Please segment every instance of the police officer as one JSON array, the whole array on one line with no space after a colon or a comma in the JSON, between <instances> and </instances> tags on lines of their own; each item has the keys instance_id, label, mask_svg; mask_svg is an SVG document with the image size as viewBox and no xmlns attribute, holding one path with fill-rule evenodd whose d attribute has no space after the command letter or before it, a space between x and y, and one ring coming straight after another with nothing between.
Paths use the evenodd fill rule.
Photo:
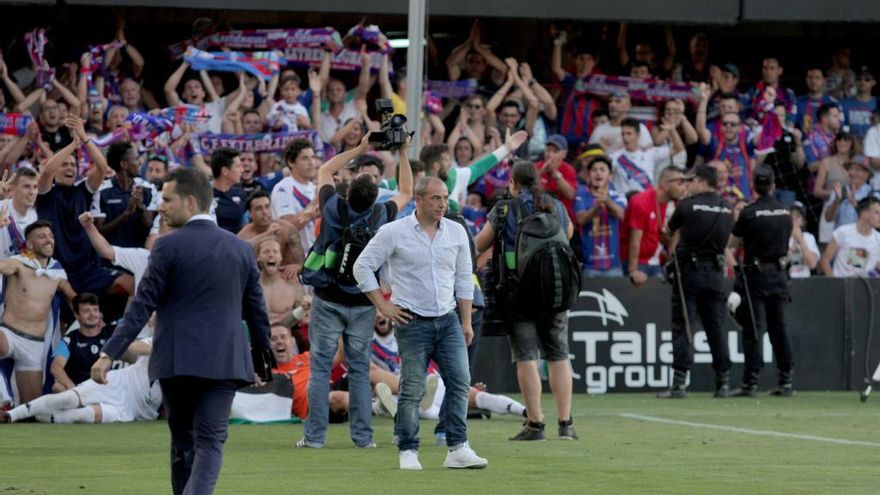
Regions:
<instances>
[{"instance_id":1,"label":"police officer","mask_svg":"<svg viewBox=\"0 0 880 495\"><path fill-rule=\"evenodd\" d=\"M737 396L752 397L757 396L757 380L762 367L761 336L763 329L767 329L776 359L779 377L778 386L770 395L793 396L792 381L792 345L785 325L784 308L789 299L786 259L792 227L789 211L774 197L775 173L765 165L757 168L754 174L754 189L759 198L743 209L733 229L733 235L742 240L744 251L743 263L739 268L735 290L741 297L735 315L743 330L743 343L745 358L745 367L741 386L732 393Z\"/></svg>"},{"instance_id":2,"label":"police officer","mask_svg":"<svg viewBox=\"0 0 880 495\"><path fill-rule=\"evenodd\" d=\"M716 193L717 180L716 169L701 163L684 176L687 181L687 197L680 202L668 223L674 249L672 265L676 273L673 279L672 304L673 372L671 388L657 394L658 398L686 398L687 374L693 363L693 330L691 325L698 313L705 329L712 356L716 387L715 397L723 398L729 396L729 376L730 362L727 340L720 327L725 316L724 275L724 255L733 223L732 212L720 195Z\"/></svg>"}]
</instances>

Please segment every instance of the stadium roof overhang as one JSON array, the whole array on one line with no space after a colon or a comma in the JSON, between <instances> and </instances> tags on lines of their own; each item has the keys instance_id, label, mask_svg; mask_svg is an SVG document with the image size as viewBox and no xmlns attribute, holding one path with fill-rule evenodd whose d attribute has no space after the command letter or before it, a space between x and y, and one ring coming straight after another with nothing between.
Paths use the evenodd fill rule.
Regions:
<instances>
[{"instance_id":1,"label":"stadium roof overhang","mask_svg":"<svg viewBox=\"0 0 880 495\"><path fill-rule=\"evenodd\" d=\"M880 20L880 3L876 0L714 0L707 1L683 0L544 0L537 2L530 0L428 0L427 15L473 17L490 17L583 20L601 20L698 24L734 24L744 22L875 22ZM65 0L67 5L100 6L124 6L224 10L250 10L353 13L406 15L408 6L408 0L247 0L84 0ZM0 0L0 4L19 4L52 5L58 0Z\"/></svg>"}]
</instances>

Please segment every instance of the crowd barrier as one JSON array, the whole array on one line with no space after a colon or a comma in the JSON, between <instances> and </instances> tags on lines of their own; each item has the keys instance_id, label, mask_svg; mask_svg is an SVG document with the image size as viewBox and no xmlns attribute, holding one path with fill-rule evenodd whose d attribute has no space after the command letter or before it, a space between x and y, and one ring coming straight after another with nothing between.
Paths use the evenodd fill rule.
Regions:
<instances>
[{"instance_id":1,"label":"crowd barrier","mask_svg":"<svg viewBox=\"0 0 880 495\"><path fill-rule=\"evenodd\" d=\"M637 289L626 279L585 279L576 305L570 312L569 342L575 393L643 392L668 386L672 351L670 324L670 284L651 279L646 286ZM870 372L880 360L880 332L870 339L869 324L876 326L880 319L875 315L880 309L880 279L835 279L816 277L791 281L792 302L787 307L787 321L794 348L794 385L797 390L859 390L864 388L866 344L871 343ZM491 391L518 392L518 387L506 337L484 337L481 342L474 378L487 384ZM690 375L690 391L710 391L714 386L711 357L701 323L698 318L693 324L695 332L695 364ZM741 330L728 314L724 324L728 337L732 363L732 386L738 385L742 374L743 360ZM776 385L776 370L770 343L766 333L763 338L765 367L759 380L762 391Z\"/></svg>"}]
</instances>

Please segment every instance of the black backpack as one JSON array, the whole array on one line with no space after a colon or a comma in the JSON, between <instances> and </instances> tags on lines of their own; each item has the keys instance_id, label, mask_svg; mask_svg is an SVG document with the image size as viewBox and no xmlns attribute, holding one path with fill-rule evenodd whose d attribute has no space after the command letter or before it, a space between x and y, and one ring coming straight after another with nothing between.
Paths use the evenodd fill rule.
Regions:
<instances>
[{"instance_id":1,"label":"black backpack","mask_svg":"<svg viewBox=\"0 0 880 495\"><path fill-rule=\"evenodd\" d=\"M386 208L384 204L373 204L372 213L365 219L360 220L352 224L349 215L349 206L343 201L338 201L337 207L343 231L338 253L339 261L333 273L335 279L338 284L351 286L357 283L353 275L353 266L361 253L379 229L383 211Z\"/></svg>"},{"instance_id":2,"label":"black backpack","mask_svg":"<svg viewBox=\"0 0 880 495\"><path fill-rule=\"evenodd\" d=\"M550 315L570 309L574 304L580 291L581 283L581 268L569 243L555 210L551 213L537 210L528 215L521 199L516 197L510 204L518 225L515 248L516 268L515 272L518 306L526 315Z\"/></svg>"}]
</instances>

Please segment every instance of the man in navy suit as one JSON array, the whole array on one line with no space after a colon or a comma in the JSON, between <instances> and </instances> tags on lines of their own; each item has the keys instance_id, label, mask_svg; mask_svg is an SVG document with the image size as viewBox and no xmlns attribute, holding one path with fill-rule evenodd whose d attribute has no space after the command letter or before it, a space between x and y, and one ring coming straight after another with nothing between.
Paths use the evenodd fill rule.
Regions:
<instances>
[{"instance_id":1,"label":"man in navy suit","mask_svg":"<svg viewBox=\"0 0 880 495\"><path fill-rule=\"evenodd\" d=\"M236 389L255 382L255 375L250 348L260 352L270 349L268 320L255 257L251 245L217 226L208 212L212 201L212 188L206 176L194 169L178 169L169 174L163 187L159 212L176 231L157 240L152 250L146 272L121 324L105 345L90 374L97 383L105 383L110 363L122 355L155 310L157 317L149 373L151 381L158 379L163 393L165 411L172 437L171 456L171 475L174 494L208 494L212 492L220 471L231 405ZM250 346L241 321L246 322L250 331Z\"/></svg>"}]
</instances>

